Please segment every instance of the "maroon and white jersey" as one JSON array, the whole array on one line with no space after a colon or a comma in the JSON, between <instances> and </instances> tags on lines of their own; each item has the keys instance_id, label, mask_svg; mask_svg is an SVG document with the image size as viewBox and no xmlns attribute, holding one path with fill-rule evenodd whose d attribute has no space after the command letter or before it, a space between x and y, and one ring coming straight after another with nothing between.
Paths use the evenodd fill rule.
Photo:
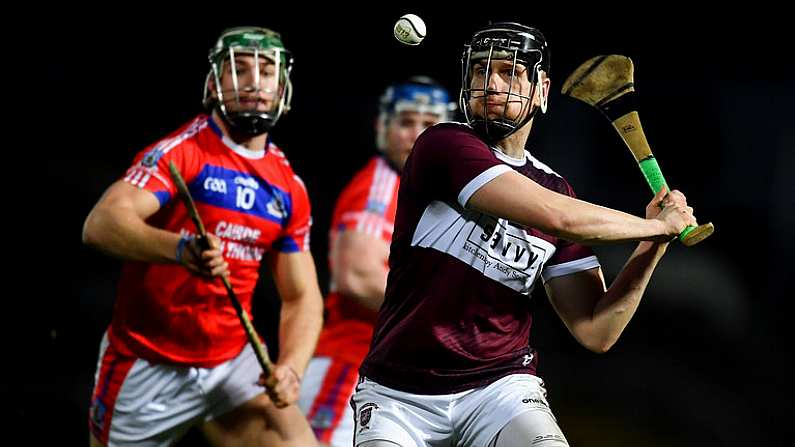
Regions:
<instances>
[{"instance_id":1,"label":"maroon and white jersey","mask_svg":"<svg viewBox=\"0 0 795 447\"><path fill-rule=\"evenodd\" d=\"M524 159L513 159L490 147L468 126L455 123L444 123L429 128L418 138L405 166L401 180L385 301L379 313L370 350L360 369L360 374L391 388L418 394L449 394L481 386L515 373L535 374L538 358L529 344L532 320L530 294L538 277L545 280L598 267L598 261L589 248L498 218L465 208L469 198L483 185L511 169L558 193L574 196L574 192L564 179L526 152Z\"/></svg>"}]
</instances>

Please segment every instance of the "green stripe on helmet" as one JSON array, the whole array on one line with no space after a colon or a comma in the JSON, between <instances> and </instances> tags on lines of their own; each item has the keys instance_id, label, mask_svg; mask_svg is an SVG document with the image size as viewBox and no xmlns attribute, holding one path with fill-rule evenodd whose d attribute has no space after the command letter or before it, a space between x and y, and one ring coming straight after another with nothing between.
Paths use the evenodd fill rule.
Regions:
<instances>
[{"instance_id":1,"label":"green stripe on helmet","mask_svg":"<svg viewBox=\"0 0 795 447\"><path fill-rule=\"evenodd\" d=\"M279 49L283 65L287 62L284 45L280 34L267 28L255 27L237 27L225 30L221 35L211 52L210 57L211 62L219 64L230 48L232 48L239 53L248 53L252 52L256 49L264 55L268 55L270 50Z\"/></svg>"}]
</instances>

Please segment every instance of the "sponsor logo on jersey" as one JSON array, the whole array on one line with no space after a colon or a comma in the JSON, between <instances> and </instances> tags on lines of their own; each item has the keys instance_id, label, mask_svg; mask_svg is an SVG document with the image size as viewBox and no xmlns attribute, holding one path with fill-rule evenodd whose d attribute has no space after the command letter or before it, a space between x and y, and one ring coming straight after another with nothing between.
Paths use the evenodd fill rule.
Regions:
<instances>
[{"instance_id":1,"label":"sponsor logo on jersey","mask_svg":"<svg viewBox=\"0 0 795 447\"><path fill-rule=\"evenodd\" d=\"M274 195L272 199L267 203L266 208L267 212L278 219L283 219L286 214L284 206L278 196Z\"/></svg>"},{"instance_id":2,"label":"sponsor logo on jersey","mask_svg":"<svg viewBox=\"0 0 795 447\"><path fill-rule=\"evenodd\" d=\"M530 355L524 355L522 366L526 366L530 364L532 362L534 355L532 354L528 354Z\"/></svg>"},{"instance_id":3,"label":"sponsor logo on jersey","mask_svg":"<svg viewBox=\"0 0 795 447\"><path fill-rule=\"evenodd\" d=\"M234 179L234 183L237 185L241 185L255 190L259 189L259 184L254 178L248 177L236 176Z\"/></svg>"},{"instance_id":4,"label":"sponsor logo on jersey","mask_svg":"<svg viewBox=\"0 0 795 447\"><path fill-rule=\"evenodd\" d=\"M255 245L261 234L261 230L238 224L231 223L221 220L215 228L215 235L223 239L220 249L226 258L247 261L261 261L266 249Z\"/></svg>"},{"instance_id":5,"label":"sponsor logo on jersey","mask_svg":"<svg viewBox=\"0 0 795 447\"><path fill-rule=\"evenodd\" d=\"M248 243L255 243L260 237L262 233L260 229L250 227L243 225L231 223L221 220L217 225L214 234L221 238L232 240L242 241Z\"/></svg>"},{"instance_id":6,"label":"sponsor logo on jersey","mask_svg":"<svg viewBox=\"0 0 795 447\"><path fill-rule=\"evenodd\" d=\"M535 282L544 264L554 253L555 247L551 243L527 233L525 229L503 219L497 219L474 211L461 209L440 201L434 201L426 209L418 224L412 239L412 245L432 248L451 255L492 279L518 292L529 296Z\"/></svg>"},{"instance_id":7,"label":"sponsor logo on jersey","mask_svg":"<svg viewBox=\"0 0 795 447\"><path fill-rule=\"evenodd\" d=\"M145 154L141 162L144 167L148 167L150 168L155 166L159 160L165 153L160 147L156 147L151 150Z\"/></svg>"},{"instance_id":8,"label":"sponsor logo on jersey","mask_svg":"<svg viewBox=\"0 0 795 447\"><path fill-rule=\"evenodd\" d=\"M207 177L205 180L203 185L205 190L206 190L223 194L227 194L227 185L225 180L217 178L211 177Z\"/></svg>"},{"instance_id":9,"label":"sponsor logo on jersey","mask_svg":"<svg viewBox=\"0 0 795 447\"><path fill-rule=\"evenodd\" d=\"M523 229L514 226L504 221L498 221L490 219L484 219L480 222L484 222L480 236L480 241L488 243L488 251L492 258L503 264L503 273L507 273L509 267L515 270L521 271L525 271L538 259L538 254L534 253L532 245Z\"/></svg>"}]
</instances>

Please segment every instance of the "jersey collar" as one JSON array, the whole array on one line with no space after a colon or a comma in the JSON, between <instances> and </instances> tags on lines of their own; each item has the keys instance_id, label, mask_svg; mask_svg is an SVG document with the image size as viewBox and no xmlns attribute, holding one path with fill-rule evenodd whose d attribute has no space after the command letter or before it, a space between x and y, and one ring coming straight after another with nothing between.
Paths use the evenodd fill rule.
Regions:
<instances>
[{"instance_id":1,"label":"jersey collar","mask_svg":"<svg viewBox=\"0 0 795 447\"><path fill-rule=\"evenodd\" d=\"M241 156L248 159L260 159L264 157L266 153L266 148L268 148L270 144L270 137L269 135L264 148L259 150L252 150L238 144L226 135L224 135L220 127L214 120L212 116L208 116L208 122L209 126L229 149Z\"/></svg>"},{"instance_id":2,"label":"jersey collar","mask_svg":"<svg viewBox=\"0 0 795 447\"><path fill-rule=\"evenodd\" d=\"M509 165L519 167L524 166L527 162L529 154L525 149L524 155L520 158L514 158L509 156L504 153L496 146L491 146L492 151L497 158Z\"/></svg>"}]
</instances>

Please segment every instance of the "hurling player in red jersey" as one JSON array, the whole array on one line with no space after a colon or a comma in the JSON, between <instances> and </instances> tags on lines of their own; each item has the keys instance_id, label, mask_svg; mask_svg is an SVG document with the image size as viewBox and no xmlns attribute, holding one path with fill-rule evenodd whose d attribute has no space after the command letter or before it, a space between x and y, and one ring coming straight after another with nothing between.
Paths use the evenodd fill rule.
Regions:
<instances>
[{"instance_id":1,"label":"hurling player in red jersey","mask_svg":"<svg viewBox=\"0 0 795 447\"><path fill-rule=\"evenodd\" d=\"M331 223L329 260L332 278L329 295L325 298L326 317L315 354L303 380L299 405L306 414L314 433L322 444L337 447L349 447L353 439L353 415L349 401L358 380L358 368L368 350L377 311L383 302L388 270L387 263L394 224L400 173L417 138L426 128L448 119L454 107L445 88L425 76L417 76L390 85L381 97L376 127L376 141L379 152L353 178L341 193L335 207Z\"/></svg>"},{"instance_id":2,"label":"hurling player in red jersey","mask_svg":"<svg viewBox=\"0 0 795 447\"><path fill-rule=\"evenodd\" d=\"M205 104L210 115L202 114L139 153L125 176L107 189L84 222L84 242L124 261L113 317L101 345L89 419L92 445L170 445L192 425L199 426L213 446L258 445L315 446L314 436L296 404L302 375L313 351L322 321L322 301L309 248L310 208L307 192L282 152L268 137L268 132L290 104L292 58L278 33L257 26L226 29L209 54L211 68L206 82ZM227 276L248 313L261 261L267 261L283 303L280 330L280 356L273 372L279 384L268 391L257 384L261 371L241 325L218 276ZM184 176L208 232L212 249L201 251L193 225L169 175L168 162L174 162Z\"/></svg>"},{"instance_id":3,"label":"hurling player in red jersey","mask_svg":"<svg viewBox=\"0 0 795 447\"><path fill-rule=\"evenodd\" d=\"M637 308L652 273L666 249L667 242L696 221L681 192L659 193L647 207L645 219L578 200L568 182L525 149L536 110L545 111L549 89L549 51L544 37L537 29L514 23L494 23L477 31L463 52L461 103L468 124L442 123L429 128L417 140L402 172L385 298L375 325L371 347L360 369L361 379L352 398L355 416L355 447L404 447L453 445L467 447L568 446L549 407L542 380L536 375L538 356L529 333L533 318L528 298L538 279L542 280L554 309L575 338L588 349L603 353L615 343ZM587 244L642 240L612 284L606 288L598 261Z\"/></svg>"}]
</instances>

